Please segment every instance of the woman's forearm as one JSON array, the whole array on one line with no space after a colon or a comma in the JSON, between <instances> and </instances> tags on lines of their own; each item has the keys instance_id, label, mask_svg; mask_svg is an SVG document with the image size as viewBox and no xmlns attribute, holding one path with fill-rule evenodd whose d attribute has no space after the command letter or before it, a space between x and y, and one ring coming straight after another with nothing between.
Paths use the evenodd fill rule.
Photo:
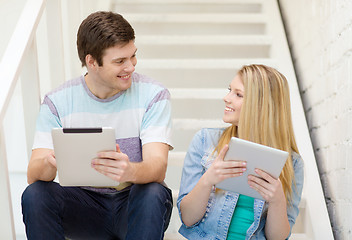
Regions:
<instances>
[{"instance_id":1,"label":"woman's forearm","mask_svg":"<svg viewBox=\"0 0 352 240\"><path fill-rule=\"evenodd\" d=\"M267 239L273 240L276 239L286 239L288 236L290 231L290 227L288 219L287 214L286 202L282 202L280 203L276 203L271 205L271 207L269 204L268 210L265 228L265 232Z\"/></svg>"},{"instance_id":2,"label":"woman's forearm","mask_svg":"<svg viewBox=\"0 0 352 240\"><path fill-rule=\"evenodd\" d=\"M183 198L180 205L181 214L182 220L186 226L191 226L196 223L204 216L210 195L213 186L207 183L206 179L203 175L197 184L190 193Z\"/></svg>"}]
</instances>

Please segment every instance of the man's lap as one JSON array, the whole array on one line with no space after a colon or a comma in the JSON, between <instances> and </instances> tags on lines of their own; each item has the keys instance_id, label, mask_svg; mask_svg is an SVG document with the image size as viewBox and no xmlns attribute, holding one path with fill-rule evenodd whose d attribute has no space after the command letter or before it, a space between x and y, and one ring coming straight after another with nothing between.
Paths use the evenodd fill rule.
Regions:
<instances>
[{"instance_id":1,"label":"man's lap","mask_svg":"<svg viewBox=\"0 0 352 240\"><path fill-rule=\"evenodd\" d=\"M92 238L96 235L100 237L107 235L105 239L117 237L122 238L127 233L128 217L128 203L134 202L134 208L139 212L143 207L148 206L148 208L153 209L155 204L159 204L164 201L172 201L171 191L159 184L133 185L117 193L103 194L78 187L61 187L58 183L52 182L43 182L39 181L27 187L22 198L24 208L33 215L38 214L42 214L49 209L54 212L54 215L59 215L57 219L61 219L61 224L67 237L71 238L82 237L87 239ZM138 198L137 201L129 198ZM161 198L158 202L157 198ZM140 203L145 203L140 206ZM32 211L27 209L32 208Z\"/></svg>"}]
</instances>

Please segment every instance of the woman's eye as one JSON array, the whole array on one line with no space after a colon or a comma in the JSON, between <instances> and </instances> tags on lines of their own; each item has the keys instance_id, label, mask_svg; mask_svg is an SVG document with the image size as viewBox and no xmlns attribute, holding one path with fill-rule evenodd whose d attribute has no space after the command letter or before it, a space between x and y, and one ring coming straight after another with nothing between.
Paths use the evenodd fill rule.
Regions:
<instances>
[{"instance_id":1,"label":"woman's eye","mask_svg":"<svg viewBox=\"0 0 352 240\"><path fill-rule=\"evenodd\" d=\"M236 94L238 98L239 97L242 98L244 96L242 94L238 93Z\"/></svg>"},{"instance_id":2,"label":"woman's eye","mask_svg":"<svg viewBox=\"0 0 352 240\"><path fill-rule=\"evenodd\" d=\"M231 88L229 87L227 88L229 92L231 92Z\"/></svg>"}]
</instances>

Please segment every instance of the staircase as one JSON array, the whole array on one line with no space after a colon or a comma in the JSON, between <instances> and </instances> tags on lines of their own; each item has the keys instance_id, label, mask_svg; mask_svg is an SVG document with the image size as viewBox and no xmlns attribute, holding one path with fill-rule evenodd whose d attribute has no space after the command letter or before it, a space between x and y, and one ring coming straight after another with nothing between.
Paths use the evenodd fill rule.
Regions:
<instances>
[{"instance_id":1,"label":"staircase","mask_svg":"<svg viewBox=\"0 0 352 240\"><path fill-rule=\"evenodd\" d=\"M173 190L175 203L177 198L183 162L188 146L194 134L203 127L221 127L226 126L222 121L222 117L224 106L222 99L227 92L227 87L239 68L244 64L259 63L275 67L287 76L290 83L295 132L300 150L306 165L305 171L316 168L309 138L295 76L278 6L276 0L119 0L115 0L113 4L113 10L123 15L135 29L138 62L136 71L150 76L162 82L171 91L174 134L173 135L174 149L170 154L166 182ZM307 190L305 189L302 201L300 205L300 214L294 227L291 239L333 239L330 226L323 238L319 238L313 229L309 210L313 205L307 206ZM164 239L184 239L177 232L181 223L175 205L171 222ZM314 180L320 188L319 178ZM324 199L320 198L320 202L324 204ZM306 182L311 179L306 175ZM313 168L308 162L313 162ZM322 198L321 188L319 193ZM326 212L325 218L329 219Z\"/></svg>"},{"instance_id":2,"label":"staircase","mask_svg":"<svg viewBox=\"0 0 352 240\"><path fill-rule=\"evenodd\" d=\"M239 68L244 64L259 63L276 67L288 78L290 86L294 127L299 149L305 163L305 182L299 216L290 239L333 239L331 228L299 93L283 26L276 0L106 0L102 1L88 0L83 1L39 0L23 0L26 4L13 38L0 64L0 69L3 77L0 83L0 191L5 194L0 194L0 239L25 239L21 213L20 198L26 186L26 168L33 135L33 127L41 96L62 81L76 76L82 71L76 55L75 44L75 37L78 25L85 16L92 11L109 9L122 14L135 28L138 63L137 72L148 75L160 81L170 90L172 98L174 132L173 136L174 148L170 153L166 182L173 191L175 206L170 224L165 236L166 240L185 239L177 233L180 223L176 203L184 158L189 144L195 132L204 127L220 127L227 126L221 121L224 105L222 98L227 92L227 87ZM62 29L62 35L57 29Z\"/></svg>"}]
</instances>

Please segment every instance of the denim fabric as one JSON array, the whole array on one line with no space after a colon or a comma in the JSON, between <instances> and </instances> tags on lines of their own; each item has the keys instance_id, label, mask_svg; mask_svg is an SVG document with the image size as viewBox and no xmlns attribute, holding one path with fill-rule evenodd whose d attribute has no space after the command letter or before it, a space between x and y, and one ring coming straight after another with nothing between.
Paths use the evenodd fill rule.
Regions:
<instances>
[{"instance_id":1,"label":"denim fabric","mask_svg":"<svg viewBox=\"0 0 352 240\"><path fill-rule=\"evenodd\" d=\"M192 226L188 227L182 223L179 232L188 239L196 240L198 239L221 240L226 239L229 226L239 195L236 193L220 190L215 191L213 187L208 203L205 214L201 220ZM194 187L198 182L201 177L210 166L214 159L212 153L224 129L212 128L203 129L196 133L189 147L184 163L179 194L177 201L177 206L181 218L180 205L182 200ZM295 183L292 184L293 188L292 205L287 207L287 214L291 229L294 224L299 212L298 206L301 199L301 195L303 186L303 162L298 154L294 153L292 156L295 175ZM266 239L265 234L265 225L267 209L265 202L259 199L255 199L254 204L254 222L247 231L246 239Z\"/></svg>"},{"instance_id":2,"label":"denim fabric","mask_svg":"<svg viewBox=\"0 0 352 240\"><path fill-rule=\"evenodd\" d=\"M33 239L37 240L44 239L108 239L149 239L151 240L162 239L170 219L172 207L172 195L170 190L162 185L157 183L152 183L140 185L134 185L116 193L110 193L104 194L76 187L63 187L54 182L49 182L37 181L27 187L22 196L22 206L23 220L26 226L26 233L29 240Z\"/></svg>"}]
</instances>

